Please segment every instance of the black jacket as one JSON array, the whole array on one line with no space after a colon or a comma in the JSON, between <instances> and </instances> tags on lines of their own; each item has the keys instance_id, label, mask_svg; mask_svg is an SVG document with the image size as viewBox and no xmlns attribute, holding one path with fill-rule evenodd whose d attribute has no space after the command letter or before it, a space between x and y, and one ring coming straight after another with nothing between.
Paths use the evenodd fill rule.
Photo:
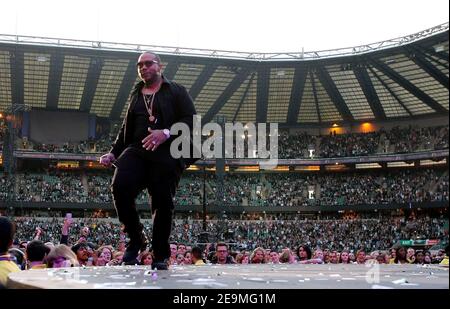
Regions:
<instances>
[{"instance_id":1,"label":"black jacket","mask_svg":"<svg viewBox=\"0 0 450 309\"><path fill-rule=\"evenodd\" d=\"M163 122L162 127L170 129L172 125L179 122L183 122L190 128L191 134L191 156L192 154L192 143L193 121L193 117L196 113L195 107L192 99L185 88L185 87L167 79L163 75L163 82L158 93L158 99L161 103L159 112L162 113ZM124 150L131 145L133 136L134 123L131 110L132 111L138 100L138 96L141 94L141 90L144 85L142 81L136 84L130 96L130 103L128 107L127 112L120 130L114 143L110 151L117 159ZM180 158L179 163L185 168L196 162L199 158ZM178 137L173 134L162 146L170 146L171 142Z\"/></svg>"}]
</instances>

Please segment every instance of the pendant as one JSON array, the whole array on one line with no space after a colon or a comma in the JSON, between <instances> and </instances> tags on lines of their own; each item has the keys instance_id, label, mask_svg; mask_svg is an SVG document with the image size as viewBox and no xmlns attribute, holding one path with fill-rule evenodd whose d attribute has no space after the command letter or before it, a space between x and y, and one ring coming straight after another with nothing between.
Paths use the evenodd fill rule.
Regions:
<instances>
[{"instance_id":1,"label":"pendant","mask_svg":"<svg viewBox=\"0 0 450 309\"><path fill-rule=\"evenodd\" d=\"M150 116L149 119L149 120L152 124L155 120L155 117L154 116Z\"/></svg>"}]
</instances>

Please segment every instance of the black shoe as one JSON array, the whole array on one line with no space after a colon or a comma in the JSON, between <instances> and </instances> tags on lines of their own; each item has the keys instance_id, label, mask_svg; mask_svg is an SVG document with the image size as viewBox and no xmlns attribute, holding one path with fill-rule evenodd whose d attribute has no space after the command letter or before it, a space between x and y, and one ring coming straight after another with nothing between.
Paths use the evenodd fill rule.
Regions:
<instances>
[{"instance_id":1,"label":"black shoe","mask_svg":"<svg viewBox=\"0 0 450 309\"><path fill-rule=\"evenodd\" d=\"M162 270L168 270L168 264L167 260L163 260L165 261L154 261L151 266L153 268L151 269Z\"/></svg>"},{"instance_id":2,"label":"black shoe","mask_svg":"<svg viewBox=\"0 0 450 309\"><path fill-rule=\"evenodd\" d=\"M147 249L148 241L147 237L143 231L140 234L140 235L138 240L131 239L127 246L127 247L122 260L125 265L131 265L140 264L137 260L139 253L144 251Z\"/></svg>"},{"instance_id":3,"label":"black shoe","mask_svg":"<svg viewBox=\"0 0 450 309\"><path fill-rule=\"evenodd\" d=\"M139 264L139 262L137 260L138 254L139 256L140 247L132 244L128 244L125 252L123 256L122 262L126 265L132 265Z\"/></svg>"},{"instance_id":4,"label":"black shoe","mask_svg":"<svg viewBox=\"0 0 450 309\"><path fill-rule=\"evenodd\" d=\"M129 257L127 257L127 261L125 261L125 253L124 255L124 259L123 257L122 265L138 265L140 264L138 260L135 257L133 260L131 253ZM128 260L129 259L131 260Z\"/></svg>"}]
</instances>

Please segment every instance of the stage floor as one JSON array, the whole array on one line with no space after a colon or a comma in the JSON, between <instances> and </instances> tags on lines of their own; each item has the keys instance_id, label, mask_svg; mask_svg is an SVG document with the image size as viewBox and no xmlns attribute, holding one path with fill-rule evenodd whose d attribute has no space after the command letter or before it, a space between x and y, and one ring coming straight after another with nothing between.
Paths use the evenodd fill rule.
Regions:
<instances>
[{"instance_id":1,"label":"stage floor","mask_svg":"<svg viewBox=\"0 0 450 309\"><path fill-rule=\"evenodd\" d=\"M25 271L10 274L7 288L78 289L105 289L114 288L137 289L281 289L438 289L449 289L449 269L433 265L420 266L414 265L307 265L277 265L264 264L260 265L234 265L174 266L164 271L152 271L149 267L139 266L93 267L49 269Z\"/></svg>"}]
</instances>

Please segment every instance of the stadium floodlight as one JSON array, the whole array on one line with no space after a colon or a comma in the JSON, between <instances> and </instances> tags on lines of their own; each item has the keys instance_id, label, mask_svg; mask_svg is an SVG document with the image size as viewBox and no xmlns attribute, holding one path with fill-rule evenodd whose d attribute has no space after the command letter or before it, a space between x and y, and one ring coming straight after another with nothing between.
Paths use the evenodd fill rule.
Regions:
<instances>
[{"instance_id":1,"label":"stadium floodlight","mask_svg":"<svg viewBox=\"0 0 450 309\"><path fill-rule=\"evenodd\" d=\"M43 56L40 56L36 57L36 60L39 62L45 62L49 59L47 57Z\"/></svg>"}]
</instances>

